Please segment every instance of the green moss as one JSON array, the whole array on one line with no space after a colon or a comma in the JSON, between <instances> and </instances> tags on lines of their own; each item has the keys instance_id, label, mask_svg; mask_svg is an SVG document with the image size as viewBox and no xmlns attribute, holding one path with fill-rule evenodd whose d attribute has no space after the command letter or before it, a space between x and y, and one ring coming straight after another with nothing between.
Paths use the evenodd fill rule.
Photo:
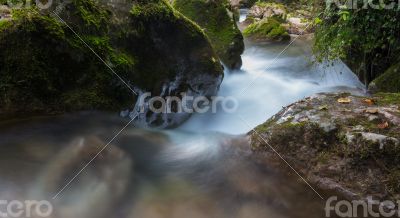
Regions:
<instances>
[{"instance_id":1,"label":"green moss","mask_svg":"<svg viewBox=\"0 0 400 218\"><path fill-rule=\"evenodd\" d=\"M122 17L126 20L120 21L112 8L106 8L92 0L73 0L58 14L80 37L70 30L65 24L54 17L40 14L37 9L12 10L12 21L2 21L0 25L0 109L5 112L40 112L91 109L117 110L130 107L134 100L133 93L109 70L108 65L125 81L134 83L137 87L153 92L159 92L164 83L174 79L177 74L192 78L197 74L222 75L222 69L203 31L194 23L175 10L165 0L134 0L132 10Z\"/></svg>"},{"instance_id":2,"label":"green moss","mask_svg":"<svg viewBox=\"0 0 400 218\"><path fill-rule=\"evenodd\" d=\"M95 0L87 0L83 1L79 0L74 0L74 4L77 10L76 11L78 17L82 18L83 21L86 27L89 26L89 27L94 26L98 28L99 29L107 24L110 18L110 13L109 13L104 9L97 5L94 1Z\"/></svg>"},{"instance_id":3,"label":"green moss","mask_svg":"<svg viewBox=\"0 0 400 218\"><path fill-rule=\"evenodd\" d=\"M2 92L0 99L2 110L23 112L28 111L57 111L85 109L116 109L128 104L131 98L129 93L109 71L102 62L98 60L80 39L75 36L66 26L53 17L42 15L35 9L13 10L13 19L10 25L0 30L0 66L0 88ZM81 34L82 38L105 60L114 61L110 57L119 56L110 44L108 39L101 30L88 35ZM89 17L97 17L98 10L93 10L91 16L87 10L84 14L77 12L70 19L85 21ZM99 28L98 23L88 22L86 28L91 32ZM82 9L82 1L76 1L80 4L72 6ZM129 72L120 72L123 76Z\"/></svg>"},{"instance_id":4,"label":"green moss","mask_svg":"<svg viewBox=\"0 0 400 218\"><path fill-rule=\"evenodd\" d=\"M389 169L399 166L400 162L400 146L395 144L394 142L390 143L388 142L381 148L379 143L377 142L362 140L358 141L359 147L358 149L353 149L352 156L357 160L361 161L376 160L380 160L385 167Z\"/></svg>"},{"instance_id":5,"label":"green moss","mask_svg":"<svg viewBox=\"0 0 400 218\"><path fill-rule=\"evenodd\" d=\"M243 37L234 20L229 13L227 6L228 4L226 0L209 1L203 0L174 0L174 7L184 15L198 24L205 31L217 53L223 62L230 68L235 68L234 65L240 62L240 55L243 53L244 49Z\"/></svg>"},{"instance_id":6,"label":"green moss","mask_svg":"<svg viewBox=\"0 0 400 218\"><path fill-rule=\"evenodd\" d=\"M0 31L5 30L3 29L9 28L12 24L9 20L5 20L4 18L4 20L0 20Z\"/></svg>"},{"instance_id":7,"label":"green moss","mask_svg":"<svg viewBox=\"0 0 400 218\"><path fill-rule=\"evenodd\" d=\"M384 73L374 80L373 83L376 85L377 91L382 92L400 92L400 63L397 63L384 72Z\"/></svg>"},{"instance_id":8,"label":"green moss","mask_svg":"<svg viewBox=\"0 0 400 218\"><path fill-rule=\"evenodd\" d=\"M400 107L400 93L378 93L373 96L377 98L377 104L381 106L392 105L399 105Z\"/></svg>"},{"instance_id":9,"label":"green moss","mask_svg":"<svg viewBox=\"0 0 400 218\"><path fill-rule=\"evenodd\" d=\"M269 141L270 143L276 146L276 148L282 151L291 152L297 152L300 146L306 145L312 148L320 150L326 150L328 143L336 140L336 135L333 133L328 133L321 129L317 124L309 122L304 122L294 123L290 121L287 121L283 123L277 124L277 120L272 119L257 127L256 130L259 134L270 134ZM261 148L256 143L252 143L252 148ZM265 148L268 145L264 144L260 146ZM252 140L254 142L257 140Z\"/></svg>"},{"instance_id":10,"label":"green moss","mask_svg":"<svg viewBox=\"0 0 400 218\"><path fill-rule=\"evenodd\" d=\"M264 19L259 22L254 23L248 26L243 32L245 36L252 37L259 39L277 40L282 41L290 40L290 36L286 30L276 18L270 17L272 18Z\"/></svg>"},{"instance_id":11,"label":"green moss","mask_svg":"<svg viewBox=\"0 0 400 218\"><path fill-rule=\"evenodd\" d=\"M286 7L283 4L274 2L269 2L259 1L254 4L260 7L269 7L281 9L281 10L286 11Z\"/></svg>"},{"instance_id":12,"label":"green moss","mask_svg":"<svg viewBox=\"0 0 400 218\"><path fill-rule=\"evenodd\" d=\"M186 76L193 73L214 73L217 75L222 74L222 67L214 60L218 58L211 47L207 38L202 30L194 23L172 8L170 4L162 0L154 0L152 1L137 1L130 13L131 29L136 31L129 31L124 35L129 43L128 47L136 61L135 68L135 74L133 80L137 83L140 88L157 91L162 81L172 80L179 73ZM184 65L192 65L190 70Z\"/></svg>"},{"instance_id":13,"label":"green moss","mask_svg":"<svg viewBox=\"0 0 400 218\"><path fill-rule=\"evenodd\" d=\"M264 123L260 125L255 128L256 131L261 133L262 132L267 132L268 130L277 120L273 118L268 119L265 123Z\"/></svg>"},{"instance_id":14,"label":"green moss","mask_svg":"<svg viewBox=\"0 0 400 218\"><path fill-rule=\"evenodd\" d=\"M320 152L319 152L316 158L317 162L318 162L322 164L327 164L332 156L332 153L331 153L327 151L322 151Z\"/></svg>"},{"instance_id":15,"label":"green moss","mask_svg":"<svg viewBox=\"0 0 400 218\"><path fill-rule=\"evenodd\" d=\"M171 21L175 20L179 17L178 16L174 11L172 7L167 3L162 1L149 1L146 3L141 3L141 1L138 1L140 2L132 7L131 12L131 16L139 18L144 21L149 21L155 19L163 20L166 19L171 19Z\"/></svg>"}]
</instances>

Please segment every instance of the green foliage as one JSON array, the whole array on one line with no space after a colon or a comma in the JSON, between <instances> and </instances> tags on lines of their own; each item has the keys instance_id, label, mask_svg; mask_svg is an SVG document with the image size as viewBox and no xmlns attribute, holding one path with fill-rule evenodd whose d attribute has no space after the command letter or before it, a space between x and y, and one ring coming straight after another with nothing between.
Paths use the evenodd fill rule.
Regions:
<instances>
[{"instance_id":1,"label":"green foliage","mask_svg":"<svg viewBox=\"0 0 400 218\"><path fill-rule=\"evenodd\" d=\"M281 40L288 40L291 38L286 30L276 18L270 17L272 18L264 19L259 22L254 23L248 26L243 32L245 36L258 38L260 39Z\"/></svg>"},{"instance_id":2,"label":"green foliage","mask_svg":"<svg viewBox=\"0 0 400 218\"><path fill-rule=\"evenodd\" d=\"M319 21L316 26L314 51L319 61L328 60L334 60L340 58L346 61L350 66L367 84L391 66L396 60L400 52L400 37L399 6L392 9L374 9L370 8L366 9L346 9L346 7L338 8L331 4L331 7L321 4ZM358 6L362 5L362 1L358 1Z\"/></svg>"}]
</instances>

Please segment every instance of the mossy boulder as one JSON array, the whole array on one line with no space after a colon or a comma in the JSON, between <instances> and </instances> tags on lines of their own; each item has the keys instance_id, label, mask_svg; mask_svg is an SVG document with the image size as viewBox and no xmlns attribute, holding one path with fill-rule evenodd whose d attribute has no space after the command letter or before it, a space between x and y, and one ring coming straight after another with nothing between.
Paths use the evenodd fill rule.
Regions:
<instances>
[{"instance_id":1,"label":"mossy boulder","mask_svg":"<svg viewBox=\"0 0 400 218\"><path fill-rule=\"evenodd\" d=\"M124 109L133 109L138 96L133 93L151 92L153 96L172 96L182 92L191 92L197 95L211 95L216 93L222 78L222 68L217 61L217 56L200 28L175 10L165 0L110 2L103 4L90 0L74 0L66 4L54 5L51 11L57 11L58 15L35 9L12 10L12 20L1 21L0 28L0 104L2 113L47 113L93 109L118 111ZM148 125L166 127L181 123L185 119L175 119L174 114L166 115L152 113L147 110L139 116L139 120ZM178 116L189 117L185 113Z\"/></svg>"},{"instance_id":2,"label":"mossy boulder","mask_svg":"<svg viewBox=\"0 0 400 218\"><path fill-rule=\"evenodd\" d=\"M195 22L205 31L222 62L230 69L239 69L242 64L241 55L244 50L243 36L237 26L233 13L228 10L229 6L227 0L215 0L211 1L207 0L175 0L173 6L179 11L187 17Z\"/></svg>"},{"instance_id":3,"label":"mossy boulder","mask_svg":"<svg viewBox=\"0 0 400 218\"><path fill-rule=\"evenodd\" d=\"M282 4L281 3L267 2L257 1L251 8L248 13L248 16L251 17L260 19L274 17L278 18L282 20L286 20L287 15L287 11L286 7Z\"/></svg>"},{"instance_id":4,"label":"mossy boulder","mask_svg":"<svg viewBox=\"0 0 400 218\"><path fill-rule=\"evenodd\" d=\"M96 109L113 110L132 104L132 96L119 83L117 78L110 74L104 66L80 40L64 25L55 18L41 14L35 9L14 9L12 13L12 20L3 21L0 27L0 88L1 92L0 101L1 108L4 112L29 113L41 113L87 109ZM92 33L82 33L82 38L86 40L89 46L93 47L100 56L115 66L128 68L132 63L128 61L120 65L113 59L121 55L110 46L106 32L109 14L105 10L89 1L85 4L81 1L75 1L73 5L87 11L94 11L90 14L95 17L96 22L104 22L101 28L91 23L87 23L80 28L75 28L77 26L71 24L76 31L86 29ZM85 18L82 13L74 13L73 19L79 22L84 22ZM122 77L128 77L128 72L119 70Z\"/></svg>"},{"instance_id":5,"label":"mossy boulder","mask_svg":"<svg viewBox=\"0 0 400 218\"><path fill-rule=\"evenodd\" d=\"M244 31L243 34L246 36L258 41L286 41L290 40L290 36L287 31L282 25L278 18L271 17L270 18L264 19L258 22L253 23L248 26Z\"/></svg>"},{"instance_id":6,"label":"mossy boulder","mask_svg":"<svg viewBox=\"0 0 400 218\"><path fill-rule=\"evenodd\" d=\"M397 63L384 72L384 73L374 80L372 82L369 86L370 90L374 92L400 92L400 63Z\"/></svg>"},{"instance_id":7,"label":"mossy boulder","mask_svg":"<svg viewBox=\"0 0 400 218\"><path fill-rule=\"evenodd\" d=\"M284 108L277 114L249 133L252 149L256 152L261 152L268 155L262 156L272 165L279 165L281 169L286 169L290 170L275 152L277 152L315 187L323 193L329 193L349 199L366 199L367 195L380 199L398 199L400 195L400 189L398 185L400 157L400 95L381 93L369 98L342 93L340 94L319 94L294 103ZM276 151L271 150L271 145Z\"/></svg>"},{"instance_id":8,"label":"mossy boulder","mask_svg":"<svg viewBox=\"0 0 400 218\"><path fill-rule=\"evenodd\" d=\"M281 23L284 28L286 29L289 34L300 35L308 34L314 32L313 27L311 24L313 19L309 12L312 9L298 2L285 2L261 1L257 1L251 8L249 11L248 16L249 19L247 21L243 22L243 26L248 26L251 22L250 18L256 21L259 21L264 19L273 18Z\"/></svg>"}]
</instances>

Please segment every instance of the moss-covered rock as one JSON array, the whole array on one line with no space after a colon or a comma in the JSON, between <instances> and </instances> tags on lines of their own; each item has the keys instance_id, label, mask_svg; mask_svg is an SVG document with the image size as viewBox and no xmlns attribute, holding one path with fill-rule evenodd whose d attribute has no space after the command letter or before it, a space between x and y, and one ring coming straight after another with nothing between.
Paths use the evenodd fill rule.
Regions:
<instances>
[{"instance_id":1,"label":"moss-covered rock","mask_svg":"<svg viewBox=\"0 0 400 218\"><path fill-rule=\"evenodd\" d=\"M0 30L0 82L1 95L0 100L3 112L41 112L92 109L116 109L123 106L128 106L132 99L122 86L115 86L119 83L116 78L110 74L104 66L79 39L55 18L41 15L37 9L22 9L11 12L13 19L2 23ZM92 47L105 59L112 61L110 57L118 55L109 45L107 36L100 31L94 32L99 28L89 22L85 27L93 30L93 34L83 34L82 36L87 42ZM107 19L106 11L88 0L86 5L80 5L82 1L74 1L73 6L80 6L82 10L96 11L96 10L104 12L104 20ZM82 21L86 18L81 14L75 13L73 19ZM121 76L126 76L127 72L121 72ZM92 12L93 16L98 14Z\"/></svg>"},{"instance_id":2,"label":"moss-covered rock","mask_svg":"<svg viewBox=\"0 0 400 218\"><path fill-rule=\"evenodd\" d=\"M52 14L42 15L47 12L34 9L12 10L12 20L1 21L0 30L0 104L2 113L42 113L70 111L91 109L112 110L132 109L137 97L132 91L133 88L137 93L150 92L154 95L165 96L189 91L201 95L213 95L217 90L222 78L222 69L213 50L206 37L199 27L175 10L165 0L137 1L130 2L122 0L115 5L111 4L104 5L91 0L74 0L67 4L53 6L59 15ZM172 114L167 116L152 114L147 111L138 118L148 125L165 127L178 124L185 119L175 120ZM115 74L121 77L126 83L122 82Z\"/></svg>"},{"instance_id":3,"label":"moss-covered rock","mask_svg":"<svg viewBox=\"0 0 400 218\"><path fill-rule=\"evenodd\" d=\"M215 0L211 1L205 0L174 0L174 7L186 16L197 23L205 31L222 62L230 69L236 69L240 68L242 63L241 58L244 48L243 36L237 26L233 13L228 10L228 2L225 0Z\"/></svg>"},{"instance_id":4,"label":"moss-covered rock","mask_svg":"<svg viewBox=\"0 0 400 218\"><path fill-rule=\"evenodd\" d=\"M400 158L400 96L396 94L388 94L382 93L371 98L359 97L344 93L342 94L319 94L289 105L266 122L249 133L251 140L251 145L254 151L270 154L265 156L271 163L285 165L269 146L271 146L314 186L326 193L333 193L348 199L366 199L367 195L380 199L397 199L400 195L400 189L395 181L398 177Z\"/></svg>"},{"instance_id":5,"label":"moss-covered rock","mask_svg":"<svg viewBox=\"0 0 400 218\"><path fill-rule=\"evenodd\" d=\"M287 10L286 8L283 4L279 3L271 2L267 2L257 1L254 6L253 5L249 11L248 16L251 17L260 19L274 17L278 18L282 20L286 20L287 14Z\"/></svg>"},{"instance_id":6,"label":"moss-covered rock","mask_svg":"<svg viewBox=\"0 0 400 218\"><path fill-rule=\"evenodd\" d=\"M244 31L244 35L253 39L264 41L262 40L282 41L286 41L290 40L290 37L286 29L282 26L280 21L273 17L269 17L271 18L264 19L258 22L249 25Z\"/></svg>"},{"instance_id":7,"label":"moss-covered rock","mask_svg":"<svg viewBox=\"0 0 400 218\"><path fill-rule=\"evenodd\" d=\"M397 63L384 72L384 73L374 80L372 82L369 87L375 92L400 92L400 63Z\"/></svg>"},{"instance_id":8,"label":"moss-covered rock","mask_svg":"<svg viewBox=\"0 0 400 218\"><path fill-rule=\"evenodd\" d=\"M290 2L292 1L287 2L273 1L266 0L264 1L258 1L253 5L249 11L248 15L248 19L242 25L246 27L252 23L250 18L257 21L270 18L274 18L282 24L289 34L300 35L308 34L314 32L313 27L311 24L313 19L310 13L309 13L312 9L299 3L298 1Z\"/></svg>"}]
</instances>

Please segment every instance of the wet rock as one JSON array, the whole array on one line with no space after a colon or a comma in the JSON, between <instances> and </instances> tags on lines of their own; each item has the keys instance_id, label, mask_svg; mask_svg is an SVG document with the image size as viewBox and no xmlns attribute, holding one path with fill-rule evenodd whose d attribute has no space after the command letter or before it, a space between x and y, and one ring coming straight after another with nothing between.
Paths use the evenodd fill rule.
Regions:
<instances>
[{"instance_id":1,"label":"wet rock","mask_svg":"<svg viewBox=\"0 0 400 218\"><path fill-rule=\"evenodd\" d=\"M261 21L268 18L272 18L277 19L286 30L289 34L298 35L305 35L313 32L313 28L311 24L311 17L308 15L304 15L301 10L299 10L295 7L289 4L285 5L278 3L272 3L258 2L250 9L248 17L253 19L256 21ZM241 24L245 26L249 24L249 22Z\"/></svg>"},{"instance_id":2,"label":"wet rock","mask_svg":"<svg viewBox=\"0 0 400 218\"><path fill-rule=\"evenodd\" d=\"M374 92L400 92L400 63L396 62L398 63L394 64L388 69L380 75L380 76L373 80L371 84L369 84L369 91Z\"/></svg>"},{"instance_id":3,"label":"wet rock","mask_svg":"<svg viewBox=\"0 0 400 218\"><path fill-rule=\"evenodd\" d=\"M260 19L260 20L265 18L276 17L283 19L287 19L286 18L287 13L285 8L286 7L281 4L273 3L256 3L249 11L248 17L254 17L252 18Z\"/></svg>"},{"instance_id":4,"label":"wet rock","mask_svg":"<svg viewBox=\"0 0 400 218\"><path fill-rule=\"evenodd\" d=\"M272 17L270 17L257 22L255 22L248 26L243 32L243 34L253 40L258 41L286 41L290 40L290 37L288 33L284 27L282 26L280 21Z\"/></svg>"},{"instance_id":5,"label":"wet rock","mask_svg":"<svg viewBox=\"0 0 400 218\"><path fill-rule=\"evenodd\" d=\"M11 13L11 9L8 6L4 5L0 5L0 21L10 20L12 17Z\"/></svg>"},{"instance_id":6,"label":"wet rock","mask_svg":"<svg viewBox=\"0 0 400 218\"><path fill-rule=\"evenodd\" d=\"M398 185L400 157L398 155L400 151L400 123L397 122L400 117L399 102L393 99L393 94L381 94L369 98L343 93L339 94L318 94L299 101L284 108L277 114L255 129L258 134L254 132L249 133L251 145L254 151L268 153L270 157L279 158L260 137L264 138L284 158L290 163L314 185L325 193L332 193L350 199L364 199L368 196L375 196L381 199L394 199L400 192ZM266 161L275 165L275 161ZM346 99L346 103L339 99Z\"/></svg>"},{"instance_id":7,"label":"wet rock","mask_svg":"<svg viewBox=\"0 0 400 218\"><path fill-rule=\"evenodd\" d=\"M308 34L313 32L313 30L310 23L311 22L310 20L298 17L291 17L287 19L287 25L285 26L290 34L299 35L303 35Z\"/></svg>"},{"instance_id":8,"label":"wet rock","mask_svg":"<svg viewBox=\"0 0 400 218\"><path fill-rule=\"evenodd\" d=\"M386 144L390 143L394 143L396 146L399 145L399 140L395 138L386 136L384 135L374 133L360 132L361 135L364 140L370 141L374 143L379 143L379 148L382 149L383 149Z\"/></svg>"},{"instance_id":9,"label":"wet rock","mask_svg":"<svg viewBox=\"0 0 400 218\"><path fill-rule=\"evenodd\" d=\"M83 0L53 4L47 12L36 9L21 9L11 15L19 16L11 21L1 21L0 27L0 87L8 87L0 97L0 106L3 113L13 114L28 113L48 114L68 111L97 110L119 111L129 109L134 115L138 110L138 94L149 92L153 96L179 96L183 92L192 97L203 96L209 97L216 94L223 77L223 69L213 48L203 31L195 24L171 7L165 0L145 1L130 1L122 0L106 2ZM153 113L145 104L144 109L137 119L139 123L146 126L165 128L178 125L190 117L190 113L178 113L176 109L169 113ZM86 43L81 42L57 16L64 20ZM86 45L92 48L102 60L97 57ZM54 15L51 11L55 11L58 16Z\"/></svg>"}]
</instances>

